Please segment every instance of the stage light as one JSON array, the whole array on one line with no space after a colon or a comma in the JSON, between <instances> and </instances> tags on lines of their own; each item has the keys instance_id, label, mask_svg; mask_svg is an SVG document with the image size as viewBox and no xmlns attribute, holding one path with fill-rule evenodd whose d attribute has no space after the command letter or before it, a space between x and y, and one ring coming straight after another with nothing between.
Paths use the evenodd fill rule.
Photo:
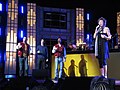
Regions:
<instances>
[{"instance_id":1,"label":"stage light","mask_svg":"<svg viewBox=\"0 0 120 90\"><path fill-rule=\"evenodd\" d=\"M0 51L0 63L2 59L2 55Z\"/></svg>"},{"instance_id":2,"label":"stage light","mask_svg":"<svg viewBox=\"0 0 120 90\"><path fill-rule=\"evenodd\" d=\"M11 78L15 78L15 76L13 75L5 75L5 78L10 79Z\"/></svg>"},{"instance_id":3,"label":"stage light","mask_svg":"<svg viewBox=\"0 0 120 90\"><path fill-rule=\"evenodd\" d=\"M87 34L87 40L89 40L90 36L91 35Z\"/></svg>"},{"instance_id":4,"label":"stage light","mask_svg":"<svg viewBox=\"0 0 120 90\"><path fill-rule=\"evenodd\" d=\"M0 3L0 11L2 11L2 3Z\"/></svg>"},{"instance_id":5,"label":"stage light","mask_svg":"<svg viewBox=\"0 0 120 90\"><path fill-rule=\"evenodd\" d=\"M21 6L21 13L24 13L24 8L25 7Z\"/></svg>"},{"instance_id":6,"label":"stage light","mask_svg":"<svg viewBox=\"0 0 120 90\"><path fill-rule=\"evenodd\" d=\"M4 62L6 59L6 50L4 53Z\"/></svg>"},{"instance_id":7,"label":"stage light","mask_svg":"<svg viewBox=\"0 0 120 90\"><path fill-rule=\"evenodd\" d=\"M89 13L87 13L87 19L89 22Z\"/></svg>"},{"instance_id":8,"label":"stage light","mask_svg":"<svg viewBox=\"0 0 120 90\"><path fill-rule=\"evenodd\" d=\"M20 33L22 39L23 37L23 30L21 30L21 35Z\"/></svg>"},{"instance_id":9,"label":"stage light","mask_svg":"<svg viewBox=\"0 0 120 90\"><path fill-rule=\"evenodd\" d=\"M0 37L2 35L2 31L0 26Z\"/></svg>"}]
</instances>

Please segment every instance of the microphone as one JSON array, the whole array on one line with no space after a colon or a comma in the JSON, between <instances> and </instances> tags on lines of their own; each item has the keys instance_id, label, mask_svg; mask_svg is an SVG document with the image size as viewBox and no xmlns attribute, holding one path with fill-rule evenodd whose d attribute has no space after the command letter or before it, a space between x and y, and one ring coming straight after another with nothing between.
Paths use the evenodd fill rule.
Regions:
<instances>
[{"instance_id":1,"label":"microphone","mask_svg":"<svg viewBox=\"0 0 120 90\"><path fill-rule=\"evenodd\" d=\"M66 67L62 67L66 70L68 69Z\"/></svg>"},{"instance_id":2,"label":"microphone","mask_svg":"<svg viewBox=\"0 0 120 90\"><path fill-rule=\"evenodd\" d=\"M100 25L97 25L97 27L100 27Z\"/></svg>"},{"instance_id":3,"label":"microphone","mask_svg":"<svg viewBox=\"0 0 120 90\"><path fill-rule=\"evenodd\" d=\"M73 65L76 66L78 69L78 66L77 65Z\"/></svg>"},{"instance_id":4,"label":"microphone","mask_svg":"<svg viewBox=\"0 0 120 90\"><path fill-rule=\"evenodd\" d=\"M98 32L101 32L103 30L102 26L99 25L96 27Z\"/></svg>"},{"instance_id":5,"label":"microphone","mask_svg":"<svg viewBox=\"0 0 120 90\"><path fill-rule=\"evenodd\" d=\"M100 27L100 25L97 25L96 29L98 30Z\"/></svg>"}]
</instances>

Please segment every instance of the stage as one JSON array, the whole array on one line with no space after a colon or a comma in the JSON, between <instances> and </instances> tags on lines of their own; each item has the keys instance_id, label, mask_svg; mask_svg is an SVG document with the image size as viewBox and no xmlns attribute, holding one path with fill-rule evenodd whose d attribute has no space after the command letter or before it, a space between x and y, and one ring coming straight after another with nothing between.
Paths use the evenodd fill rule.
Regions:
<instances>
[{"instance_id":1,"label":"stage","mask_svg":"<svg viewBox=\"0 0 120 90\"><path fill-rule=\"evenodd\" d=\"M10 75L12 76L8 77L1 77L0 80L0 90L66 90L70 88L72 90L90 90L92 80L94 80L92 79L96 77L66 77L58 80L58 82L53 80L49 78L40 79L36 79L36 78L32 76L22 77L18 77ZM114 88L110 90L120 90L120 80L116 80L112 78L108 78L112 87Z\"/></svg>"}]
</instances>

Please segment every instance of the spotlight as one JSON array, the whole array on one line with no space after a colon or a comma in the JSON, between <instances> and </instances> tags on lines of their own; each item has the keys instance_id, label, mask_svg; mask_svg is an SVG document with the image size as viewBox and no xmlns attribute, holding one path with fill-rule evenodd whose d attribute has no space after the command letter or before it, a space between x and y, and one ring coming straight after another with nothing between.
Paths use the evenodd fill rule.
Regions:
<instances>
[{"instance_id":1,"label":"spotlight","mask_svg":"<svg viewBox=\"0 0 120 90\"><path fill-rule=\"evenodd\" d=\"M0 63L2 59L2 55L0 51Z\"/></svg>"},{"instance_id":2,"label":"spotlight","mask_svg":"<svg viewBox=\"0 0 120 90\"><path fill-rule=\"evenodd\" d=\"M20 33L22 39L23 37L23 30L21 30L21 35Z\"/></svg>"},{"instance_id":3,"label":"spotlight","mask_svg":"<svg viewBox=\"0 0 120 90\"><path fill-rule=\"evenodd\" d=\"M2 3L0 3L0 11L2 11Z\"/></svg>"},{"instance_id":4,"label":"spotlight","mask_svg":"<svg viewBox=\"0 0 120 90\"><path fill-rule=\"evenodd\" d=\"M24 8L25 7L21 6L21 13L24 13Z\"/></svg>"},{"instance_id":5,"label":"spotlight","mask_svg":"<svg viewBox=\"0 0 120 90\"><path fill-rule=\"evenodd\" d=\"M2 34L2 30L0 26L0 37Z\"/></svg>"},{"instance_id":6,"label":"spotlight","mask_svg":"<svg viewBox=\"0 0 120 90\"><path fill-rule=\"evenodd\" d=\"M89 22L89 13L87 13L87 19Z\"/></svg>"}]
</instances>

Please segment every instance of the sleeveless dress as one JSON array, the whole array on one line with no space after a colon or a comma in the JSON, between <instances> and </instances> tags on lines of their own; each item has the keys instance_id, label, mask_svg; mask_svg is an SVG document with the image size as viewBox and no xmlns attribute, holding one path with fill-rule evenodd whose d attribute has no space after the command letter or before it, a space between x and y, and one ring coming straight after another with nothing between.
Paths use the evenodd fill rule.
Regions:
<instances>
[{"instance_id":1,"label":"sleeveless dress","mask_svg":"<svg viewBox=\"0 0 120 90\"><path fill-rule=\"evenodd\" d=\"M103 29L101 29L99 33L97 35L95 41L95 54L96 58L98 58L100 68L101 68L105 65L107 65L107 60L109 57L109 53L108 40L106 40L106 39L101 37L101 35L106 35L107 37L107 33L103 33Z\"/></svg>"},{"instance_id":2,"label":"sleeveless dress","mask_svg":"<svg viewBox=\"0 0 120 90\"><path fill-rule=\"evenodd\" d=\"M98 33L98 59L105 60L109 58L109 51L108 42L105 38L101 38L101 34L104 35L108 36L107 35L107 33Z\"/></svg>"}]
</instances>

